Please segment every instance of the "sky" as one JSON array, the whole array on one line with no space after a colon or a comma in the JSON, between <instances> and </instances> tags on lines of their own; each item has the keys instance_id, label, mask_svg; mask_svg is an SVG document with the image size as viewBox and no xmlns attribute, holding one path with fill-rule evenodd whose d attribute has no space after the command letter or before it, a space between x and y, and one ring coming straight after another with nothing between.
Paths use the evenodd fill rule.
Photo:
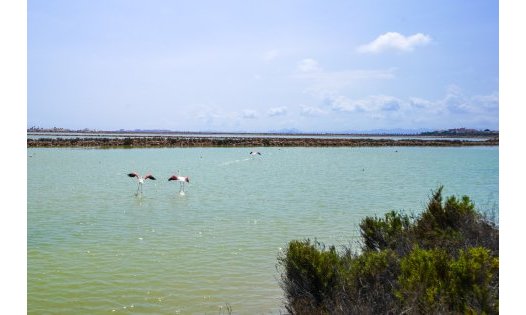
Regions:
<instances>
[{"instance_id":1,"label":"sky","mask_svg":"<svg viewBox=\"0 0 526 315\"><path fill-rule=\"evenodd\" d=\"M114 129L127 128L166 128L176 130L260 130L287 128L307 130L346 130L384 128L449 128L464 127L500 129L499 159L501 255L500 286L500 311L511 314L522 307L523 260L519 258L514 244L521 238L525 213L516 209L522 203L525 153L518 144L523 142L524 111L523 106L526 45L522 44L525 8L521 1L427 1L282 1L222 2L131 1L100 1L0 0L0 31L3 48L0 52L0 105L5 153L1 157L5 170L0 189L6 193L0 231L6 258L2 263L5 279L0 291L8 299L3 307L19 313L27 310L27 276L27 215L25 207L27 196L27 163L26 126ZM388 113L368 104L379 104L382 96L396 99ZM362 104L354 112L346 104Z\"/></svg>"},{"instance_id":2,"label":"sky","mask_svg":"<svg viewBox=\"0 0 526 315\"><path fill-rule=\"evenodd\" d=\"M374 1L295 1L269 0L265 1L75 0L27 0L27 127L110 130L129 129L164 129L176 131L266 132L271 131L332 132L466 128L499 130L499 4L497 0L463 1L382 0Z\"/></svg>"}]
</instances>

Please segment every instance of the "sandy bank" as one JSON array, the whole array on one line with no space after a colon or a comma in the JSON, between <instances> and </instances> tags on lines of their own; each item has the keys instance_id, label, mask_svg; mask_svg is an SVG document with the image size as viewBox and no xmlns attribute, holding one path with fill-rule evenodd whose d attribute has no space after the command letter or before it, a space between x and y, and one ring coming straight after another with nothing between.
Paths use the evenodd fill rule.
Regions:
<instances>
[{"instance_id":1,"label":"sandy bank","mask_svg":"<svg viewBox=\"0 0 526 315\"><path fill-rule=\"evenodd\" d=\"M498 138L480 141L464 140L443 140L407 139L337 139L315 138L297 138L225 137L161 137L113 138L72 138L68 139L60 138L51 138L27 139L27 147L87 147L114 148L123 147L127 148L156 147L369 147L392 146L498 146L499 142Z\"/></svg>"}]
</instances>

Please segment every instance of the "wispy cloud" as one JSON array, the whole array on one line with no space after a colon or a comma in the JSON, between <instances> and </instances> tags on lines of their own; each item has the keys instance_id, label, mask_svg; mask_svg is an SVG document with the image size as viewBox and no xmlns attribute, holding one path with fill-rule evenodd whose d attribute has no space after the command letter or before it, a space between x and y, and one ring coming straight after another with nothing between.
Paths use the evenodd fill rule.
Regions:
<instances>
[{"instance_id":1,"label":"wispy cloud","mask_svg":"<svg viewBox=\"0 0 526 315\"><path fill-rule=\"evenodd\" d=\"M312 72L306 73L302 73L296 76L296 77L300 78L326 82L345 82L347 83L351 81L369 79L391 79L395 77L394 73L396 69L392 68L391 69L379 70L365 70L361 69L351 70L331 71L333 72L325 71Z\"/></svg>"},{"instance_id":2,"label":"wispy cloud","mask_svg":"<svg viewBox=\"0 0 526 315\"><path fill-rule=\"evenodd\" d=\"M498 112L499 108L499 96L498 92L495 92L489 95L479 95L475 96L472 98L475 103L479 107L486 110L494 111Z\"/></svg>"},{"instance_id":3,"label":"wispy cloud","mask_svg":"<svg viewBox=\"0 0 526 315\"><path fill-rule=\"evenodd\" d=\"M466 126L486 126L492 128L498 127L499 101L497 92L486 95L467 95L457 86L452 85L447 88L443 97L435 100L430 100L417 97L411 97L404 99L386 95L373 95L362 98L350 98L344 95L326 95L323 99L323 103L332 114L360 116L386 123L395 121L402 126L433 127L443 127L450 123L450 127L456 127L460 124Z\"/></svg>"},{"instance_id":4,"label":"wispy cloud","mask_svg":"<svg viewBox=\"0 0 526 315\"><path fill-rule=\"evenodd\" d=\"M431 42L431 36L420 33L415 34L410 36L405 36L399 33L395 32L388 32L381 35L371 42L367 44L359 46L357 49L358 52L363 53L379 53L390 50L394 51L409 52L414 50L418 46L422 46L426 45Z\"/></svg>"},{"instance_id":5,"label":"wispy cloud","mask_svg":"<svg viewBox=\"0 0 526 315\"><path fill-rule=\"evenodd\" d=\"M257 112L253 110L244 110L242 113L242 117L246 119L256 119L258 116Z\"/></svg>"},{"instance_id":6,"label":"wispy cloud","mask_svg":"<svg viewBox=\"0 0 526 315\"><path fill-rule=\"evenodd\" d=\"M278 107L270 108L268 112L267 111L267 115L272 117L275 116L281 116L286 114L287 112L287 107L283 106L282 107Z\"/></svg>"},{"instance_id":7,"label":"wispy cloud","mask_svg":"<svg viewBox=\"0 0 526 315\"><path fill-rule=\"evenodd\" d=\"M403 101L395 97L382 95L372 96L362 99L357 99L353 100L341 95L336 96L331 96L326 99L325 102L330 105L332 110L343 112L379 112L383 111L392 112L400 110L403 105Z\"/></svg>"},{"instance_id":8,"label":"wispy cloud","mask_svg":"<svg viewBox=\"0 0 526 315\"><path fill-rule=\"evenodd\" d=\"M484 95L466 96L460 88L456 85L452 85L447 88L445 97L441 100L437 102L439 107L440 106L453 113L466 114L477 114L487 112L492 112L498 115L499 104L498 93L496 92L489 95Z\"/></svg>"},{"instance_id":9,"label":"wispy cloud","mask_svg":"<svg viewBox=\"0 0 526 315\"><path fill-rule=\"evenodd\" d=\"M312 106L301 105L300 108L300 115L305 116L318 116L323 115L328 113L324 110L318 107Z\"/></svg>"},{"instance_id":10,"label":"wispy cloud","mask_svg":"<svg viewBox=\"0 0 526 315\"><path fill-rule=\"evenodd\" d=\"M298 62L297 68L300 72L307 73L317 72L322 70L322 69L317 61L313 59L309 58L306 58Z\"/></svg>"},{"instance_id":11,"label":"wispy cloud","mask_svg":"<svg viewBox=\"0 0 526 315\"><path fill-rule=\"evenodd\" d=\"M198 119L202 125L206 125L208 129L223 128L231 128L236 126L240 120L240 114L233 111L224 110L223 108L215 106L207 105L196 105L196 108L193 112L192 116Z\"/></svg>"},{"instance_id":12,"label":"wispy cloud","mask_svg":"<svg viewBox=\"0 0 526 315\"><path fill-rule=\"evenodd\" d=\"M375 70L360 69L331 71L324 70L317 60L307 58L300 61L297 67L297 71L292 77L295 79L305 80L310 85L309 90L317 94L322 94L331 92L351 85L360 80L380 80L391 79L395 77L395 68Z\"/></svg>"}]
</instances>

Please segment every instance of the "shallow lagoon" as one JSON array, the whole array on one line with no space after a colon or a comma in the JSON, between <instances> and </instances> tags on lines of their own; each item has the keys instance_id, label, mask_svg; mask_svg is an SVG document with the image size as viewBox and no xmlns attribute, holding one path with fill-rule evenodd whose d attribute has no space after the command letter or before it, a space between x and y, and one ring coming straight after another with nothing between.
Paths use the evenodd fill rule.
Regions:
<instances>
[{"instance_id":1,"label":"shallow lagoon","mask_svg":"<svg viewBox=\"0 0 526 315\"><path fill-rule=\"evenodd\" d=\"M28 149L28 230L28 310L29 314L52 313L96 314L101 313L217 313L230 305L234 313L279 313L283 302L276 265L278 252L292 239L315 238L327 244L347 245L358 237L357 225L366 215L381 215L391 209L418 212L422 210L432 190L443 184L445 195L469 195L480 210L498 211L498 147L471 147L449 148L421 147L343 148L214 148L160 149ZM158 180L145 182L143 197L135 197L137 183L125 175L131 171L154 174ZM178 194L179 184L166 180L178 170L191 179L184 196ZM262 156L251 157L248 153L253 150L261 150Z\"/></svg>"}]
</instances>

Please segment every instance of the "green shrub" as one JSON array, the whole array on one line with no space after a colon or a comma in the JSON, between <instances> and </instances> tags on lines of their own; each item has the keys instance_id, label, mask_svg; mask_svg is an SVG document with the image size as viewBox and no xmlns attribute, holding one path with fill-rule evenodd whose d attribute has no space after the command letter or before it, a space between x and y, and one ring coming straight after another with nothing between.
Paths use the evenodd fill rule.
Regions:
<instances>
[{"instance_id":1,"label":"green shrub","mask_svg":"<svg viewBox=\"0 0 526 315\"><path fill-rule=\"evenodd\" d=\"M404 234L410 226L410 220L408 216L395 211L391 211L386 214L384 219L373 217L366 217L360 224L360 230L364 245L364 250L373 250L394 249L399 245L398 243L402 241Z\"/></svg>"},{"instance_id":2,"label":"green shrub","mask_svg":"<svg viewBox=\"0 0 526 315\"><path fill-rule=\"evenodd\" d=\"M441 195L442 187L440 187L434 194L432 199L428 206L428 210L422 214L422 220L418 223L433 230L438 229L443 230L458 229L462 220L471 219L475 217L477 213L474 209L474 205L467 196L463 196L460 200L454 196L450 196L443 206L441 202Z\"/></svg>"},{"instance_id":3,"label":"green shrub","mask_svg":"<svg viewBox=\"0 0 526 315\"><path fill-rule=\"evenodd\" d=\"M323 310L323 301L330 300L337 285L337 276L340 265L340 259L333 245L327 251L324 246L317 242L311 243L309 239L304 241L291 241L284 256L280 257L279 260L285 271L282 288L284 288L286 297L290 301L291 309L295 309L294 305L299 305L307 303L313 308L318 308Z\"/></svg>"},{"instance_id":4,"label":"green shrub","mask_svg":"<svg viewBox=\"0 0 526 315\"><path fill-rule=\"evenodd\" d=\"M485 313L498 313L498 277L499 261L498 257L492 257L488 249L481 247L475 247L461 252L458 259L450 263L449 274L449 287L450 301L456 311L463 312L474 312L481 311Z\"/></svg>"},{"instance_id":5,"label":"green shrub","mask_svg":"<svg viewBox=\"0 0 526 315\"><path fill-rule=\"evenodd\" d=\"M397 297L401 300L403 305L408 308L412 308L419 313L426 313L430 312L435 313L439 311L444 300L444 291L447 286L446 279L448 270L449 258L445 251L440 249L426 250L415 247L408 255L401 260L400 267L400 275L398 279L399 289L396 293Z\"/></svg>"},{"instance_id":6,"label":"green shrub","mask_svg":"<svg viewBox=\"0 0 526 315\"><path fill-rule=\"evenodd\" d=\"M363 243L362 253L352 253L349 248L343 255L338 254L333 245L326 249L324 245L317 242L305 241L291 241L287 249L277 260L282 269L282 287L287 301L286 308L293 314L357 314L402 313L416 314L427 313L498 313L498 249L498 227L477 212L474 205L466 195L461 198L449 197L443 203L441 186L433 194L424 212L415 218L393 211L387 213L383 218L367 217L359 224Z\"/></svg>"},{"instance_id":7,"label":"green shrub","mask_svg":"<svg viewBox=\"0 0 526 315\"><path fill-rule=\"evenodd\" d=\"M410 236L414 242L423 248L429 249L439 247L447 250L449 254L458 255L460 249L470 247L483 246L489 248L493 254L498 255L498 229L495 224L491 223L475 210L475 206L471 201L468 196L463 196L459 199L454 196L450 196L445 203L442 203L442 187L439 187L433 194L426 209L417 220L411 232L415 234Z\"/></svg>"},{"instance_id":8,"label":"green shrub","mask_svg":"<svg viewBox=\"0 0 526 315\"><path fill-rule=\"evenodd\" d=\"M407 256L401 260L401 271L398 281L400 288L396 294L406 308L416 308L417 313L442 313L446 312L477 313L498 313L498 258L490 256L490 251L482 247L476 247L460 252L459 258L455 259L447 254L441 249L427 250L416 248Z\"/></svg>"},{"instance_id":9,"label":"green shrub","mask_svg":"<svg viewBox=\"0 0 526 315\"><path fill-rule=\"evenodd\" d=\"M399 270L399 259L395 252L388 250L381 251L368 251L358 256L351 259L344 259L345 262L340 274L340 278L342 287L340 294L335 296L335 305L343 305L348 310L352 310L356 313L384 313L386 309L390 309L395 308L398 302L394 296L394 291Z\"/></svg>"}]
</instances>

